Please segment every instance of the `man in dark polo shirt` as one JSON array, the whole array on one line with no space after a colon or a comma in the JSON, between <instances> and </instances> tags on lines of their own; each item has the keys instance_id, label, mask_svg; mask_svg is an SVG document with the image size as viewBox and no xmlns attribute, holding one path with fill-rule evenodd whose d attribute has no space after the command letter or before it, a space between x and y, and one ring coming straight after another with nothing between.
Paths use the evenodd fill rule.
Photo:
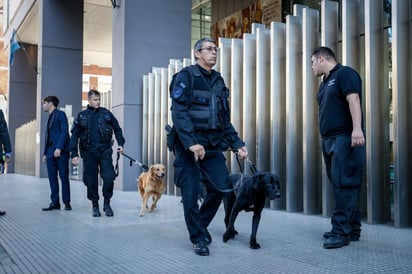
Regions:
<instances>
[{"instance_id":1,"label":"man in dark polo shirt","mask_svg":"<svg viewBox=\"0 0 412 274\"><path fill-rule=\"evenodd\" d=\"M326 47L319 47L314 50L311 56L312 68L315 76L324 76L317 95L319 107L319 127L322 140L322 148L327 174L333 187L335 208L331 218L332 230L323 234L325 239L323 248L337 248L347 245L352 241L359 240L361 229L361 212L357 205L360 192L365 162L365 142L361 103L362 98L361 79L358 73L350 67L337 63L334 52Z\"/></svg>"}]
</instances>

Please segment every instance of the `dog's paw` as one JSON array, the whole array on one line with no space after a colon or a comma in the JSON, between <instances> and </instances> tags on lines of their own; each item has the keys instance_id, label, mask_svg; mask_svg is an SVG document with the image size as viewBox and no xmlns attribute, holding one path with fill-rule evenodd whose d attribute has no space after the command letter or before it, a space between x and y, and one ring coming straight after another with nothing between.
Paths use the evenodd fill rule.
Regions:
<instances>
[{"instance_id":1,"label":"dog's paw","mask_svg":"<svg viewBox=\"0 0 412 274\"><path fill-rule=\"evenodd\" d=\"M144 211L140 211L139 213L139 217L143 217L144 215Z\"/></svg>"},{"instance_id":2,"label":"dog's paw","mask_svg":"<svg viewBox=\"0 0 412 274\"><path fill-rule=\"evenodd\" d=\"M250 248L253 249L259 249L261 247L259 243L257 243L255 239L254 241L252 240L248 243L250 244Z\"/></svg>"},{"instance_id":3,"label":"dog's paw","mask_svg":"<svg viewBox=\"0 0 412 274\"><path fill-rule=\"evenodd\" d=\"M225 233L223 235L223 242L226 242L231 239L234 239L236 234L237 234L236 230L232 229L227 229Z\"/></svg>"}]
</instances>

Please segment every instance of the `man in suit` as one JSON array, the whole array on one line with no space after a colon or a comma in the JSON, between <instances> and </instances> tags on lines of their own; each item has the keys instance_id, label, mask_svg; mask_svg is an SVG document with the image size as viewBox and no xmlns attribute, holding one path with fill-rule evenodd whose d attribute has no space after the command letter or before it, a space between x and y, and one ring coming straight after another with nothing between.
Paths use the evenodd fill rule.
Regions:
<instances>
[{"instance_id":1,"label":"man in suit","mask_svg":"<svg viewBox=\"0 0 412 274\"><path fill-rule=\"evenodd\" d=\"M11 154L12 150L8 129L7 124L2 110L0 110L0 140L1 156L3 159L3 151L5 156L5 161L8 162L11 160ZM0 216L4 215L7 213L4 211L0 211Z\"/></svg>"},{"instance_id":2,"label":"man in suit","mask_svg":"<svg viewBox=\"0 0 412 274\"><path fill-rule=\"evenodd\" d=\"M48 207L41 209L44 211L48 211L56 209L60 209L59 189L58 174L60 178L62 190L62 200L65 205L64 210L71 210L70 199L69 165L69 144L68 121L66 114L57 108L60 100L55 96L48 96L43 99L43 110L49 114L46 130L45 146L43 156L43 161L47 163L47 168L51 192L51 202Z\"/></svg>"}]
</instances>

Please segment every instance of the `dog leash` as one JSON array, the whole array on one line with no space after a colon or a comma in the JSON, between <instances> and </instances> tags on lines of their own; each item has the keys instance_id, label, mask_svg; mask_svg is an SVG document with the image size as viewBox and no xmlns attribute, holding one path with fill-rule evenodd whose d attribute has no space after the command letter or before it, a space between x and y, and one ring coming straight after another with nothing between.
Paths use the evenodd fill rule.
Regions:
<instances>
[{"instance_id":1,"label":"dog leash","mask_svg":"<svg viewBox=\"0 0 412 274\"><path fill-rule=\"evenodd\" d=\"M249 168L250 171L253 176L257 171L257 169L255 165L249 158L248 156L246 159L246 163L248 164ZM244 170L241 163L238 155L236 151L235 153L236 155L236 159L240 169L242 176L244 172Z\"/></svg>"},{"instance_id":2,"label":"dog leash","mask_svg":"<svg viewBox=\"0 0 412 274\"><path fill-rule=\"evenodd\" d=\"M116 164L115 169L116 173L116 177L118 176L119 172L119 168L118 163L120 158L120 154L121 154L125 157L129 159L130 161L129 165L132 166L133 164L134 163L143 169L145 172L149 170L149 167L146 165L141 163L135 159L128 155L123 152L122 153L118 152L117 153Z\"/></svg>"},{"instance_id":3,"label":"dog leash","mask_svg":"<svg viewBox=\"0 0 412 274\"><path fill-rule=\"evenodd\" d=\"M226 189L222 189L218 188L216 183L212 180L208 174L200 165L198 161L194 160L195 163L203 175L210 183L215 189L221 192L225 193L229 193L234 191L234 189L232 188ZM219 151L205 151L208 152L221 152Z\"/></svg>"}]
</instances>

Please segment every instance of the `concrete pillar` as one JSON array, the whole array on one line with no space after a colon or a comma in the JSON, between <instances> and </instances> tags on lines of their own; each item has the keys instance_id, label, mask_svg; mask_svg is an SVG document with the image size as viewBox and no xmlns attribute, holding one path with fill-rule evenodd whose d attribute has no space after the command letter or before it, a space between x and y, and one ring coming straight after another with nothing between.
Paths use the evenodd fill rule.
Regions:
<instances>
[{"instance_id":1,"label":"concrete pillar","mask_svg":"<svg viewBox=\"0 0 412 274\"><path fill-rule=\"evenodd\" d=\"M289 15L286 18L286 164L286 210L289 212L295 212L302 211L303 207L302 198L302 111L302 72L301 68L302 64L302 58L301 54L302 48L302 43L301 18Z\"/></svg>"},{"instance_id":2,"label":"concrete pillar","mask_svg":"<svg viewBox=\"0 0 412 274\"><path fill-rule=\"evenodd\" d=\"M45 134L47 123L48 114L43 111L42 104L42 100L45 96L52 95L59 97L61 105L72 105L73 116L81 110L83 47L83 1L75 1L65 0L63 1L39 1L39 33L38 56L37 93L36 107L37 113L38 134L40 137L40 142L37 146L36 161L36 176L47 177L47 171L45 166L42 162L41 155L43 155Z\"/></svg>"},{"instance_id":3,"label":"concrete pillar","mask_svg":"<svg viewBox=\"0 0 412 274\"><path fill-rule=\"evenodd\" d=\"M410 182L412 175L412 130L411 126L412 122L412 98L411 91L412 87L411 72L412 55L410 50L412 42L412 26L411 21L412 17L411 13L412 5L409 0L398 0L392 2L392 78L393 126L394 140L393 145L394 167L395 180L394 181L394 226L401 227L412 226L412 186Z\"/></svg>"},{"instance_id":4,"label":"concrete pillar","mask_svg":"<svg viewBox=\"0 0 412 274\"><path fill-rule=\"evenodd\" d=\"M338 8L338 3L330 1L323 0L321 3L321 45L330 47L337 55L337 44L339 31L338 26L339 15ZM325 218L331 216L334 206L333 202L333 198L332 187L327 176L326 172L326 168L323 159L322 162L322 214Z\"/></svg>"},{"instance_id":5,"label":"concrete pillar","mask_svg":"<svg viewBox=\"0 0 412 274\"><path fill-rule=\"evenodd\" d=\"M281 189L281 198L271 202L271 209L286 209L286 164L285 160L286 150L286 73L285 65L286 61L286 24L272 21L271 26L270 48L271 52L270 57L270 92L271 96L270 101L271 118L270 133L271 140L270 153L271 158L270 161L271 165L270 170L279 176Z\"/></svg>"},{"instance_id":6,"label":"concrete pillar","mask_svg":"<svg viewBox=\"0 0 412 274\"><path fill-rule=\"evenodd\" d=\"M322 172L322 155L321 144L318 127L318 106L317 102L318 80L313 74L311 67L311 54L313 49L319 45L319 13L317 10L304 8L303 11L302 32L303 38L302 50L303 54L302 66L303 70L302 74L303 88L303 113L302 117L303 129L303 210L305 214L319 214L321 211L321 202Z\"/></svg>"},{"instance_id":7,"label":"concrete pillar","mask_svg":"<svg viewBox=\"0 0 412 274\"><path fill-rule=\"evenodd\" d=\"M113 9L113 42L112 58L113 112L119 120L124 130L126 140L125 151L140 160L142 156L142 86L141 82L144 75L154 67L161 67L167 65L171 57L176 58L182 58L190 54L191 44L191 0L174 1L164 0L142 0L140 1L120 1L120 7ZM125 190L136 190L135 179L137 175L135 170L120 162L120 174L115 185L116 189Z\"/></svg>"},{"instance_id":8,"label":"concrete pillar","mask_svg":"<svg viewBox=\"0 0 412 274\"><path fill-rule=\"evenodd\" d=\"M9 118L7 121L12 148L12 152L16 153L15 144L15 130L26 123L36 119L36 111L38 106L35 104L37 95L37 74L36 70L37 66L38 47L34 45L23 44L24 47L27 54L22 50L15 52L13 65L9 67L9 92L7 114L5 109L3 109L4 115ZM38 154L33 152L32 166L23 174L36 174L36 161ZM21 156L14 154L14 156L9 164L6 172L11 173L15 172L16 157ZM38 142L41 142L40 138L41 132L38 132ZM36 150L40 149L40 146L36 146ZM26 154L21 157L27 157Z\"/></svg>"},{"instance_id":9,"label":"concrete pillar","mask_svg":"<svg viewBox=\"0 0 412 274\"><path fill-rule=\"evenodd\" d=\"M365 95L366 113L365 117L366 129L367 175L367 217L369 223L381 223L385 222L389 219L388 212L389 204L387 199L385 199L385 188L389 186L389 92L384 80L389 75L385 75L382 69L384 67L383 52L387 50L384 47L383 24L382 20L383 8L380 2L365 0L365 44L366 52L365 64L366 68L365 83Z\"/></svg>"}]
</instances>

